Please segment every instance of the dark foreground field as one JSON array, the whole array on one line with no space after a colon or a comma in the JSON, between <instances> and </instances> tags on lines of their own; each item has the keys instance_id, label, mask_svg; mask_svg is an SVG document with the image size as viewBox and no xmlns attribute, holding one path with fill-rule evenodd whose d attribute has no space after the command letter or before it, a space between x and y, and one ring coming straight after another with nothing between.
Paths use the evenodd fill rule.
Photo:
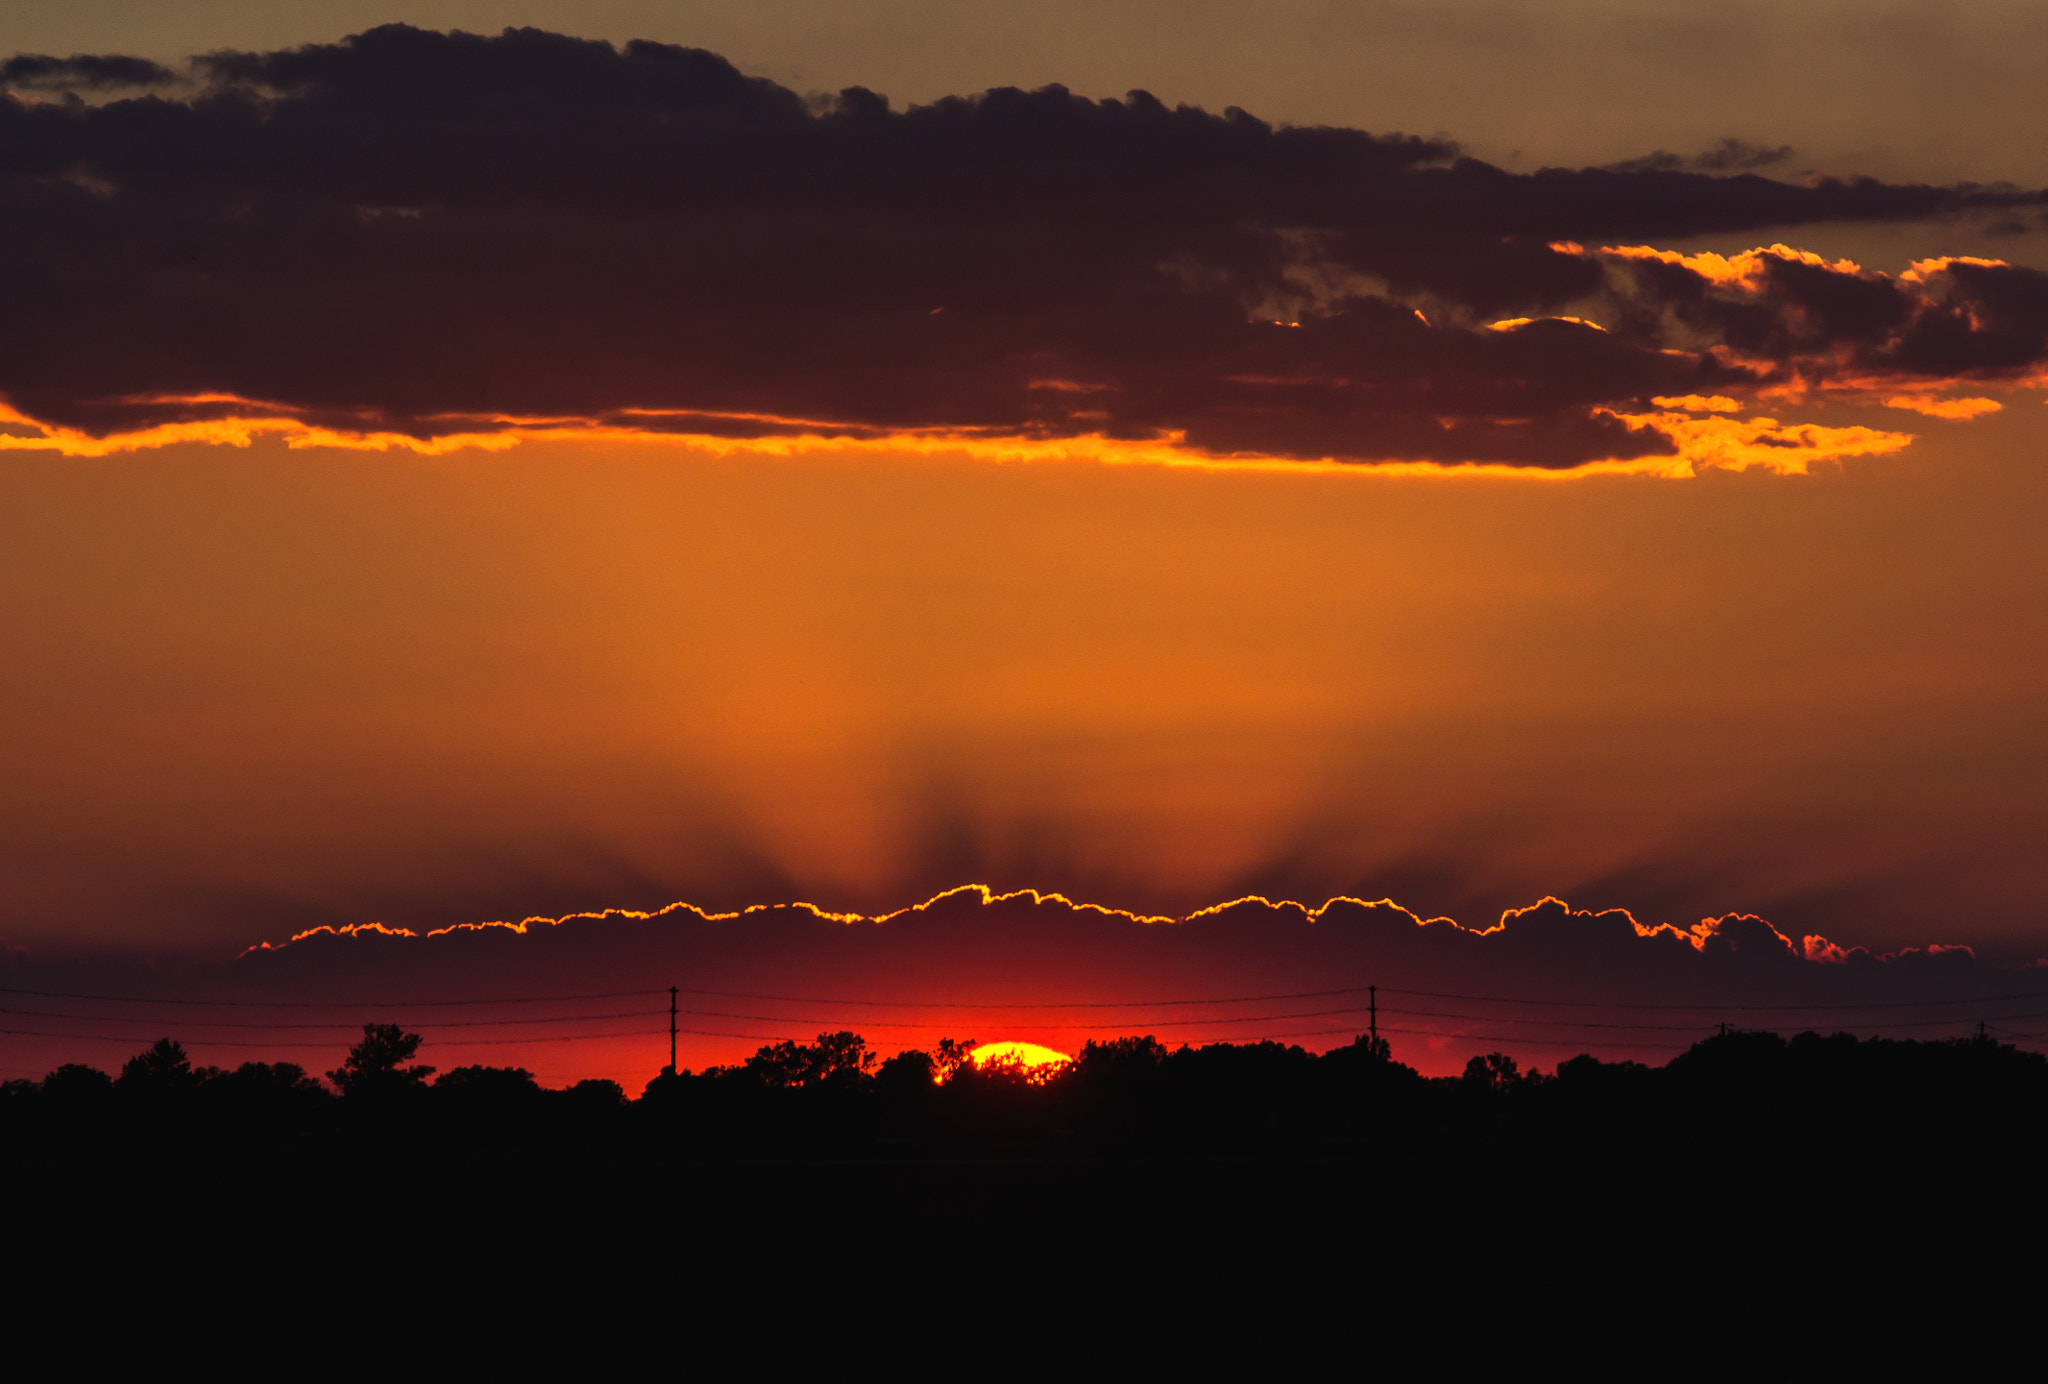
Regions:
<instances>
[{"instance_id":1,"label":"dark foreground field","mask_svg":"<svg viewBox=\"0 0 2048 1384\"><path fill-rule=\"evenodd\" d=\"M1805 1350L1834 1332L1922 1341L1935 1318L1959 1322L1951 1365L2031 1317L2040 1235L2048 1060L1989 1041L1915 1044L1728 1033L1657 1069L1580 1060L1540 1079L1482 1060L1461 1079L1424 1080L1366 1041L1319 1057L1274 1045L1167 1052L1140 1039L1096 1046L1052 1080L962 1068L935 1084L930 1063L875 1064L831 1034L720 1073L660 1078L635 1100L600 1084L547 1092L516 1072L461 1068L432 1083L395 1063L341 1095L286 1071L147 1073L9 1088L5 1130L13 1267L34 1266L34 1293L95 1301L127 1284L175 1285L195 1301L323 1305L321 1311L458 1313L535 1332L578 1314L684 1323L773 1361L840 1347L868 1351L891 1330L928 1343L977 1322L1024 1321L1012 1347L1027 1355L1090 1321L1126 1340L1137 1322L1174 1323L1164 1349L1290 1350L1349 1334L1430 1335L1452 1353L1576 1335L1588 1362L1662 1331L1706 1354L1766 1322L1799 1323Z\"/></svg>"}]
</instances>

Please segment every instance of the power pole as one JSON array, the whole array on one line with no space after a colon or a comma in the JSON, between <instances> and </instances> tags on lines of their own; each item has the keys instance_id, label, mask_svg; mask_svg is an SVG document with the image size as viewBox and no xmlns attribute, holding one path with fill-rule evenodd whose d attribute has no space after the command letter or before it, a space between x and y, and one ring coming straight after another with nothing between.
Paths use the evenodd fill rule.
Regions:
<instances>
[{"instance_id":1,"label":"power pole","mask_svg":"<svg viewBox=\"0 0 2048 1384\"><path fill-rule=\"evenodd\" d=\"M1378 1042L1376 1018L1376 986L1368 985L1370 1038L1376 1049Z\"/></svg>"},{"instance_id":2,"label":"power pole","mask_svg":"<svg viewBox=\"0 0 2048 1384\"><path fill-rule=\"evenodd\" d=\"M677 1003L678 987L671 986L670 991L671 998L670 1015L670 1061L667 1067L671 1075L677 1072Z\"/></svg>"}]
</instances>

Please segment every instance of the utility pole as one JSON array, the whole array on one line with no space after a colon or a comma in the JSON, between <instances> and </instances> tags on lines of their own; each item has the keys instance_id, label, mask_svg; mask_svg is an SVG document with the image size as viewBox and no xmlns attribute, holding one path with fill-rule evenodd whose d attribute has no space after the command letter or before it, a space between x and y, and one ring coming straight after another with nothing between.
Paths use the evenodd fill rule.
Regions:
<instances>
[{"instance_id":1,"label":"utility pole","mask_svg":"<svg viewBox=\"0 0 2048 1384\"><path fill-rule=\"evenodd\" d=\"M1376 1018L1376 985L1368 985L1369 999L1369 1013L1370 1039L1376 1049L1378 1041Z\"/></svg>"},{"instance_id":2,"label":"utility pole","mask_svg":"<svg viewBox=\"0 0 2048 1384\"><path fill-rule=\"evenodd\" d=\"M677 1072L677 1003L678 987L671 986L670 991L671 998L669 1035L670 1039L670 1060L668 1067L670 1075Z\"/></svg>"}]
</instances>

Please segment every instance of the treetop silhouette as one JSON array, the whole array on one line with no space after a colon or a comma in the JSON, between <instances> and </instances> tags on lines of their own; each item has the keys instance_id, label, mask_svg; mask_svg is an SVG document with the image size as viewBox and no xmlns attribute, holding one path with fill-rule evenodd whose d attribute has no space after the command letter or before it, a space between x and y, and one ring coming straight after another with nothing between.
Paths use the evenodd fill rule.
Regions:
<instances>
[{"instance_id":1,"label":"treetop silhouette","mask_svg":"<svg viewBox=\"0 0 2048 1384\"><path fill-rule=\"evenodd\" d=\"M168 1037L159 1039L147 1049L128 1060L123 1066L117 1084L122 1090L169 1094L192 1084L194 1075L189 1059L182 1045Z\"/></svg>"},{"instance_id":2,"label":"treetop silhouette","mask_svg":"<svg viewBox=\"0 0 2048 1384\"><path fill-rule=\"evenodd\" d=\"M812 1044L800 1044L792 1040L761 1047L741 1068L772 1088L854 1085L871 1071L879 1060L861 1035L848 1031L819 1034Z\"/></svg>"},{"instance_id":3,"label":"treetop silhouette","mask_svg":"<svg viewBox=\"0 0 2048 1384\"><path fill-rule=\"evenodd\" d=\"M432 1066L410 1063L424 1040L418 1033L404 1033L399 1025L368 1023L363 1026L364 1038L352 1047L342 1067L329 1072L328 1077L344 1096L369 1096L421 1088L436 1069Z\"/></svg>"}]
</instances>

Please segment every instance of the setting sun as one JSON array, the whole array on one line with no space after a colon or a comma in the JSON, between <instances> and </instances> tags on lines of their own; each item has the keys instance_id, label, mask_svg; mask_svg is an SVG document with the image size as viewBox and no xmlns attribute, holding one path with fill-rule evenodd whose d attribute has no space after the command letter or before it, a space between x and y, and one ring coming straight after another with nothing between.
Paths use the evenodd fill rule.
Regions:
<instances>
[{"instance_id":1,"label":"setting sun","mask_svg":"<svg viewBox=\"0 0 2048 1384\"><path fill-rule=\"evenodd\" d=\"M937 1111L1091 1091L1174 1061L1285 1064L1366 1050L1456 1082L1473 1060L1667 1062L1729 1019L1799 1031L2048 1044L2024 997L2048 948L2048 544L2048 146L2039 141L2038 4L1894 0L1891 9L1984 13L1940 43L1672 0L1669 45L1618 21L1626 0L1515 8L1530 32L1299 17L1419 6L1173 6L1176 42L1047 0L1002 7L999 43L939 0L877 0L916 42L819 3L523 4L507 29L489 0L428 0L386 25L374 6L213 0L160 25L135 4L10 5L0 34L0 261L10 325L0 346L0 992L0 1146L16 1082L87 1067L110 1083L146 1042L170 1080L286 1058L320 1087L371 1022L416 1034L454 1101L473 1079L642 1091L879 1088Z\"/></svg>"},{"instance_id":2,"label":"setting sun","mask_svg":"<svg viewBox=\"0 0 2048 1384\"><path fill-rule=\"evenodd\" d=\"M986 1043L974 1048L969 1056L977 1068L1013 1066L1034 1074L1042 1074L1073 1061L1071 1055L1042 1045L1021 1041L1006 1040Z\"/></svg>"}]
</instances>

